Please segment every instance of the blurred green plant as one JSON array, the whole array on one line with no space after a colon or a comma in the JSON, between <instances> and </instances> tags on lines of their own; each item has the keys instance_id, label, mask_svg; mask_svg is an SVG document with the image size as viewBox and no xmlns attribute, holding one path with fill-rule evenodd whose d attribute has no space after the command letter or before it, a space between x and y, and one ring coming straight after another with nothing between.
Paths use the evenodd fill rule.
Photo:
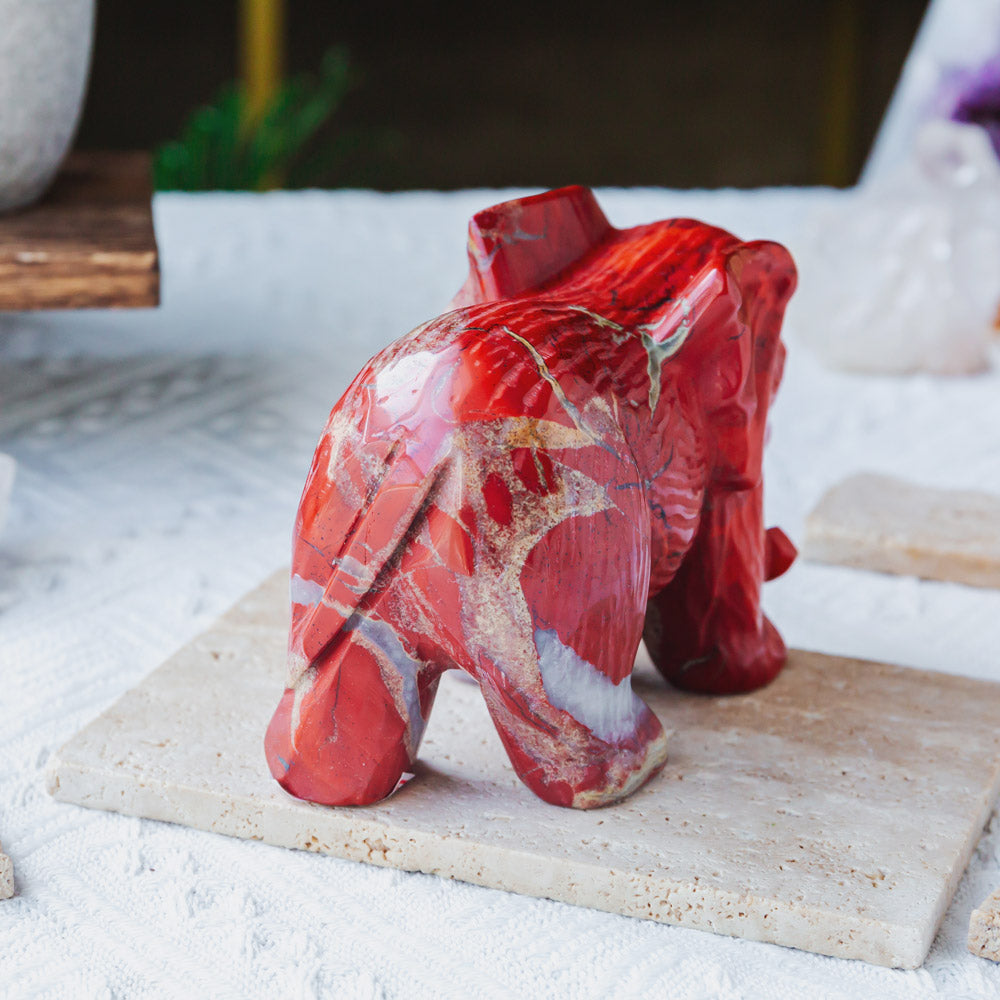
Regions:
<instances>
[{"instance_id":1,"label":"blurred green plant","mask_svg":"<svg viewBox=\"0 0 1000 1000\"><path fill-rule=\"evenodd\" d=\"M245 91L241 85L230 84L221 89L214 102L195 111L186 123L179 139L163 144L154 153L154 182L157 190L264 190L276 187L304 187L321 185L358 144L357 134L341 131L324 140L318 149L316 141L355 83L347 52L339 46L326 52L318 74L300 74L282 85L259 117L250 118Z\"/></svg>"}]
</instances>

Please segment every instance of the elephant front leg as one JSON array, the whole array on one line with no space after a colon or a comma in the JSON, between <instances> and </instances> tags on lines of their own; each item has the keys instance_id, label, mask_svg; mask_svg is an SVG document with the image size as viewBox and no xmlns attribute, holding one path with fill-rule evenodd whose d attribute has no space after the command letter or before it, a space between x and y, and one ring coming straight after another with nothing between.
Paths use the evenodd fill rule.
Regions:
<instances>
[{"instance_id":1,"label":"elephant front leg","mask_svg":"<svg viewBox=\"0 0 1000 1000\"><path fill-rule=\"evenodd\" d=\"M780 635L761 610L761 584L787 570L796 552L780 529L763 530L762 486L751 489L707 494L698 533L673 580L647 603L644 638L652 660L669 682L682 689L717 694L749 691L768 683L783 667L787 653Z\"/></svg>"}]
</instances>

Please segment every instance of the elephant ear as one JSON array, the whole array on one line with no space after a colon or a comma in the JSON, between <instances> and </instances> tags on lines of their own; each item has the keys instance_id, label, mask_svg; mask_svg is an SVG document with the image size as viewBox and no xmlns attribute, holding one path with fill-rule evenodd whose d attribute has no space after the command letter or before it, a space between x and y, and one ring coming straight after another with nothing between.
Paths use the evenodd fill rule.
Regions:
<instances>
[{"instance_id":1,"label":"elephant ear","mask_svg":"<svg viewBox=\"0 0 1000 1000\"><path fill-rule=\"evenodd\" d=\"M728 262L729 272L740 288L741 298L740 317L752 334L758 397L766 408L780 383L784 365L785 349L780 340L781 326L786 306L796 287L797 275L794 263L786 248L770 241L755 241L744 245Z\"/></svg>"},{"instance_id":2,"label":"elephant ear","mask_svg":"<svg viewBox=\"0 0 1000 1000\"><path fill-rule=\"evenodd\" d=\"M717 357L717 362L706 374L707 386L703 391L706 404L706 413L714 442L716 466L713 478L718 483L724 482L741 487L751 485L755 474L755 454L760 445L756 442L752 427L757 408L757 402L752 375L752 357L749 331L744 330L740 335L725 340Z\"/></svg>"},{"instance_id":3,"label":"elephant ear","mask_svg":"<svg viewBox=\"0 0 1000 1000\"><path fill-rule=\"evenodd\" d=\"M795 287L796 276L794 264L785 247L767 241L758 241L741 245L728 259L726 265L735 295L737 310L720 332L722 339L716 355L717 362L708 376L708 406L713 408L710 424L714 431L717 461L716 478L732 487L749 488L759 481L768 410L783 367L784 349L780 341L780 328L786 304Z\"/></svg>"},{"instance_id":4,"label":"elephant ear","mask_svg":"<svg viewBox=\"0 0 1000 1000\"><path fill-rule=\"evenodd\" d=\"M508 201L479 212L470 220L468 246L470 270L467 280L450 305L455 308L526 294L569 268L585 254L607 239L614 231L589 188L570 186L534 196Z\"/></svg>"},{"instance_id":5,"label":"elephant ear","mask_svg":"<svg viewBox=\"0 0 1000 1000\"><path fill-rule=\"evenodd\" d=\"M703 387L706 408L715 413L728 410L733 407L743 409L746 385L751 364L751 354L748 342L750 338L747 331L725 339L715 359L715 364L709 366L705 373Z\"/></svg>"}]
</instances>

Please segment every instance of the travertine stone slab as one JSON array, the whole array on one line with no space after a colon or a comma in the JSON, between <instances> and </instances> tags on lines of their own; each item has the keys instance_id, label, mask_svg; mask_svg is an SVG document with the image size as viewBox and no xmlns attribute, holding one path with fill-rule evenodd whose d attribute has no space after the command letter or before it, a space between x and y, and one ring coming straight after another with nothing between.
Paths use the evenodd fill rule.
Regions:
<instances>
[{"instance_id":1,"label":"travertine stone slab","mask_svg":"<svg viewBox=\"0 0 1000 1000\"><path fill-rule=\"evenodd\" d=\"M14 887L13 868L11 860L0 849L0 900L13 897L14 893Z\"/></svg>"},{"instance_id":2,"label":"travertine stone slab","mask_svg":"<svg viewBox=\"0 0 1000 1000\"><path fill-rule=\"evenodd\" d=\"M290 798L269 776L262 751L263 732L284 680L287 575L277 574L65 745L50 769L50 791L62 801L179 823L220 833L442 876L654 920L896 966L921 964L1000 789L1000 684L795 651L784 673L766 690L743 696L711 699L668 690L640 665L635 685L672 731L669 760L663 773L622 804L588 812L560 809L536 799L513 775L475 685L452 673L444 678L413 781L388 799L366 808L322 808Z\"/></svg>"},{"instance_id":3,"label":"travertine stone slab","mask_svg":"<svg viewBox=\"0 0 1000 1000\"><path fill-rule=\"evenodd\" d=\"M810 559L890 573L903 574L986 587L1000 587L1000 497L978 492L928 488L883 475L862 474L846 479L827 492L807 519L803 554Z\"/></svg>"},{"instance_id":4,"label":"travertine stone slab","mask_svg":"<svg viewBox=\"0 0 1000 1000\"><path fill-rule=\"evenodd\" d=\"M990 896L971 914L968 943L969 950L974 954L995 961L1000 961L1000 888Z\"/></svg>"}]
</instances>

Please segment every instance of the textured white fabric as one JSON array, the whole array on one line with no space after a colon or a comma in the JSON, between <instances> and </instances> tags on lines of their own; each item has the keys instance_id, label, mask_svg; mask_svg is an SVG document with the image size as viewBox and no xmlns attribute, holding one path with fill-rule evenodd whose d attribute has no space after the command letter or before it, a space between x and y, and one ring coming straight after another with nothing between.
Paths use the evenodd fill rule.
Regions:
<instances>
[{"instance_id":1,"label":"textured white fabric","mask_svg":"<svg viewBox=\"0 0 1000 1000\"><path fill-rule=\"evenodd\" d=\"M329 408L364 360L380 346L441 310L463 279L465 223L472 211L502 198L496 191L384 196L347 192L240 196L163 196L155 203L164 274L164 305L155 312L0 317L0 448L19 463L9 521L0 538L0 838L15 867L18 896L0 903L0 997L62 997L615 998L861 998L1000 997L1000 968L965 953L969 913L1000 881L1000 825L996 820L978 848L924 969L900 972L635 920L573 907L54 803L44 791L43 769L53 750L289 557L291 523L311 453ZM794 327L812 319L790 311L792 349L767 458L769 519L800 538L804 514L828 484L866 467L946 486L1000 489L1000 374L961 379L862 377L827 372L794 344ZM1000 593L801 564L766 589L768 609L793 644L1000 680ZM837 196L822 191L724 192L607 191L600 198L617 225L688 213L728 226L746 238L784 238L806 269L811 248L800 240L810 216Z\"/></svg>"}]
</instances>

